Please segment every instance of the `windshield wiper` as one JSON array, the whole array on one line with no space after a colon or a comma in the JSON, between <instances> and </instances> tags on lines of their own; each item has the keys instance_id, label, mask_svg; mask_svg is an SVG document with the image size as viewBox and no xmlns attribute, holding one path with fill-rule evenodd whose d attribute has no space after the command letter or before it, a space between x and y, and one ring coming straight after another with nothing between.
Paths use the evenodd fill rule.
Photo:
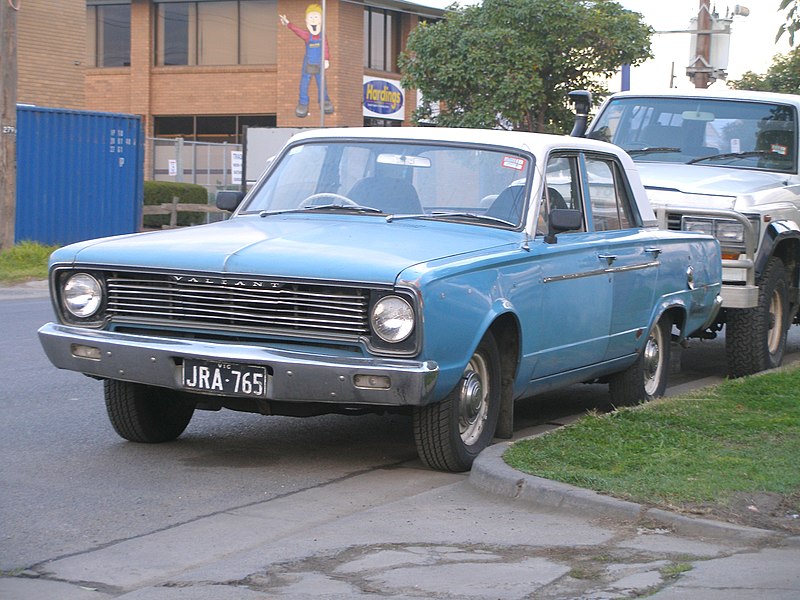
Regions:
<instances>
[{"instance_id":1,"label":"windshield wiper","mask_svg":"<svg viewBox=\"0 0 800 600\"><path fill-rule=\"evenodd\" d=\"M383 211L374 207L352 204L338 204L332 203L330 204L314 205L306 207L300 210L339 210L355 212L383 213Z\"/></svg>"},{"instance_id":2,"label":"windshield wiper","mask_svg":"<svg viewBox=\"0 0 800 600\"><path fill-rule=\"evenodd\" d=\"M705 161L730 158L744 158L758 156L769 156L775 154L775 153L767 151L748 151L746 152L734 152L718 154L695 158L688 161L687 164L694 164Z\"/></svg>"},{"instance_id":3,"label":"windshield wiper","mask_svg":"<svg viewBox=\"0 0 800 600\"><path fill-rule=\"evenodd\" d=\"M661 153L659 152L670 153L681 152L681 149L676 147L646 147L648 148L626 150L627 153L632 156L636 155L654 153Z\"/></svg>"},{"instance_id":4,"label":"windshield wiper","mask_svg":"<svg viewBox=\"0 0 800 600\"><path fill-rule=\"evenodd\" d=\"M372 207L357 205L326 204L327 205L316 205L300 208L296 208L277 210L272 211L264 210L259 212L259 217L296 213L302 213L311 210L342 210L361 213L372 213L383 214L382 210Z\"/></svg>"},{"instance_id":5,"label":"windshield wiper","mask_svg":"<svg viewBox=\"0 0 800 600\"><path fill-rule=\"evenodd\" d=\"M425 216L428 218L440 219L453 218L465 218L467 219L507 225L516 226L517 223L486 215L469 212L434 212Z\"/></svg>"}]
</instances>

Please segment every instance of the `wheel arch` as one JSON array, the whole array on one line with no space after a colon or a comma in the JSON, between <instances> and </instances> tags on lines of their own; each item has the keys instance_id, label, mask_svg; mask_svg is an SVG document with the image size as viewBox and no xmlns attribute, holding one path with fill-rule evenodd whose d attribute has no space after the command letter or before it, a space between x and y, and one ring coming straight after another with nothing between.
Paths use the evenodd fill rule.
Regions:
<instances>
[{"instance_id":1,"label":"wheel arch","mask_svg":"<svg viewBox=\"0 0 800 600\"><path fill-rule=\"evenodd\" d=\"M800 264L800 226L790 221L776 221L769 224L764 234L754 266L757 280L766 268L770 258L776 256L781 259L791 276L790 284L794 287L798 287L800 272L798 268Z\"/></svg>"},{"instance_id":2,"label":"wheel arch","mask_svg":"<svg viewBox=\"0 0 800 600\"><path fill-rule=\"evenodd\" d=\"M509 439L513 434L513 420L514 384L519 367L521 351L521 332L520 323L516 315L511 312L504 312L495 318L488 329L494 337L500 354L501 372L501 401L500 414L495 435L500 438Z\"/></svg>"},{"instance_id":3,"label":"wheel arch","mask_svg":"<svg viewBox=\"0 0 800 600\"><path fill-rule=\"evenodd\" d=\"M663 319L668 318L672 326L676 327L680 333L678 337L679 341L684 339L690 332L686 332L686 327L688 315L686 305L682 302L664 302L658 307L650 324L650 328Z\"/></svg>"}]
</instances>

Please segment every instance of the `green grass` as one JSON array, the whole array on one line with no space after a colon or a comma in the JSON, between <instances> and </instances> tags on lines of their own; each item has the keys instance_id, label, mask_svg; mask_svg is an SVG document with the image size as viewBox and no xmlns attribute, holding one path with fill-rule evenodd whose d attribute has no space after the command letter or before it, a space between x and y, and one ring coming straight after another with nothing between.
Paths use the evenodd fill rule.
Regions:
<instances>
[{"instance_id":1,"label":"green grass","mask_svg":"<svg viewBox=\"0 0 800 600\"><path fill-rule=\"evenodd\" d=\"M47 279L47 263L49 256L57 247L53 246L46 246L31 242L22 242L9 249L0 252L0 284L11 284L18 283L33 279Z\"/></svg>"},{"instance_id":2,"label":"green grass","mask_svg":"<svg viewBox=\"0 0 800 600\"><path fill-rule=\"evenodd\" d=\"M739 493L764 492L796 497L800 489L800 470L796 464L800 452L800 368L730 381L683 396L668 398L606 414L591 414L570 425L536 438L522 440L512 445L505 454L506 463L521 471L642 503L672 506L709 502L722 503Z\"/></svg>"}]
</instances>

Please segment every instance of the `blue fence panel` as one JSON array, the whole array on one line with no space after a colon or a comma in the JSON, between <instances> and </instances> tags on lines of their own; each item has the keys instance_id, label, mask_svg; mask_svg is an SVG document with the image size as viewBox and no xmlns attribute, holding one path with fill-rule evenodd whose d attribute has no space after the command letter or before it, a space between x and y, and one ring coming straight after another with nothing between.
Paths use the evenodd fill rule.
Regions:
<instances>
[{"instance_id":1,"label":"blue fence panel","mask_svg":"<svg viewBox=\"0 0 800 600\"><path fill-rule=\"evenodd\" d=\"M140 117L128 115L24 106L17 106L17 189L15 241L29 240L45 244L60 245L98 237L135 232L140 228L143 200L143 137Z\"/></svg>"}]
</instances>

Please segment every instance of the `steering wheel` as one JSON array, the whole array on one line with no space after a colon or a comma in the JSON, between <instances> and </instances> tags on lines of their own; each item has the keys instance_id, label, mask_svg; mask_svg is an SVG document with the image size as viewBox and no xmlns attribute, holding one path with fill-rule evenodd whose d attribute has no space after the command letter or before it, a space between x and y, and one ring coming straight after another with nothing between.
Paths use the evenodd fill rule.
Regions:
<instances>
[{"instance_id":1,"label":"steering wheel","mask_svg":"<svg viewBox=\"0 0 800 600\"><path fill-rule=\"evenodd\" d=\"M299 208L305 208L317 205L319 205L317 201L326 198L331 200L333 204L337 204L341 206L350 206L357 207L360 205L346 196L330 192L320 192L312 195L308 197L299 204Z\"/></svg>"}]
</instances>

